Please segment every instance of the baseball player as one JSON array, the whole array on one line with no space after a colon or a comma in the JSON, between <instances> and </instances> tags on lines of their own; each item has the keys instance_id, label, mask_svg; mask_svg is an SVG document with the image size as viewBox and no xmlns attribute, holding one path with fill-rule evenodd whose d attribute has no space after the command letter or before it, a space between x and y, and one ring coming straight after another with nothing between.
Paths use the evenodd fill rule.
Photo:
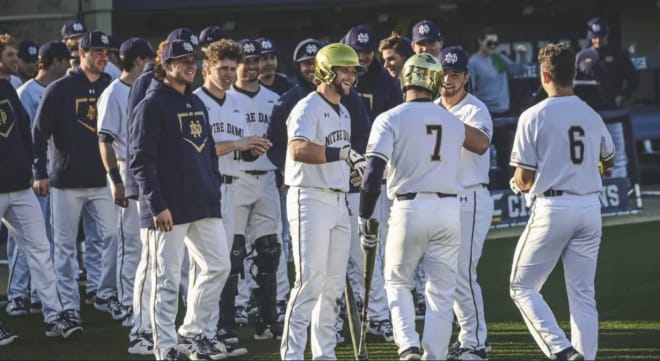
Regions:
<instances>
[{"instance_id":1,"label":"baseball player","mask_svg":"<svg viewBox=\"0 0 660 361\"><path fill-rule=\"evenodd\" d=\"M35 115L44 92L47 86L64 75L68 67L69 51L63 43L56 41L43 44L39 49L39 59L36 64L39 69L35 78L29 80L17 89L17 93L30 119L30 127L32 127ZM26 260L20 249L13 247L14 252L10 251L13 238L8 237L8 258L10 262L8 289L8 298L10 302L6 309L10 316L20 314L27 314L27 303L19 300L26 295L30 280L29 268ZM45 221L46 232L51 248L53 243L50 210L49 196L38 198ZM33 284L30 298L29 313L41 313L41 302Z\"/></svg>"},{"instance_id":2,"label":"baseball player","mask_svg":"<svg viewBox=\"0 0 660 361\"><path fill-rule=\"evenodd\" d=\"M477 267L491 222L493 211L493 201L487 188L489 180L488 175L490 165L488 149L493 130L492 120L486 106L474 96L466 92L465 87L469 81L468 62L467 54L460 47L452 46L441 50L441 62L444 72L443 85L440 92L441 97L435 101L464 122L466 135L460 157L459 181L464 190L457 195L461 206L461 246L459 252L456 294L454 310L460 329L457 346L449 359L486 359L486 342L487 334L481 288L477 280Z\"/></svg>"},{"instance_id":3,"label":"baseball player","mask_svg":"<svg viewBox=\"0 0 660 361\"><path fill-rule=\"evenodd\" d=\"M363 70L353 49L343 44L334 43L319 49L315 59L315 77L319 82L315 92L311 93L298 102L287 119L289 150L287 154L285 172L285 183L290 187L287 199L287 212L290 224L296 277L286 312L280 353L283 360L303 360L307 339L307 329L311 322L311 349L313 359L335 359L335 324L338 314L337 303L341 296L344 285L350 245L350 219L346 196L349 186L349 180L356 184L361 180L365 163L364 158L350 147L351 121L346 108L340 104L341 97L348 95L357 78L357 72Z\"/></svg>"},{"instance_id":4,"label":"baseball player","mask_svg":"<svg viewBox=\"0 0 660 361\"><path fill-rule=\"evenodd\" d=\"M235 308L234 304L239 275L244 274L243 263L245 256L245 245L240 238L234 238L235 211L234 190L234 183L240 175L240 160L255 161L258 155L264 154L270 145L268 139L258 136L251 136L244 113L240 111L250 105L239 104L244 99L233 92L228 92L236 77L236 68L242 57L242 49L235 41L223 39L209 44L205 47L204 74L204 85L193 92L202 100L208 111L212 134L215 142L215 150L219 160L219 167L222 183L221 188L223 221L228 242L231 264L230 274L221 294L220 320L215 312L212 325L217 327L217 335L215 327L207 333L207 337L216 337L225 342L228 353L232 356L239 356L247 353L247 348L239 353L238 337L234 332L236 325L234 321Z\"/></svg>"},{"instance_id":5,"label":"baseball player","mask_svg":"<svg viewBox=\"0 0 660 361\"><path fill-rule=\"evenodd\" d=\"M438 26L433 21L427 20L422 20L414 25L412 29L412 39L411 46L415 54L428 53L439 58L440 51L443 47L444 41Z\"/></svg>"},{"instance_id":6,"label":"baseball player","mask_svg":"<svg viewBox=\"0 0 660 361\"><path fill-rule=\"evenodd\" d=\"M601 236L601 205L599 199L602 182L599 172L599 161L607 168L613 166L614 146L611 137L601 117L574 94L572 86L575 75L575 53L565 44L550 44L539 51L538 60L541 68L541 84L549 97L522 113L517 128L510 163L516 169L511 182L513 192L523 192L527 198L536 197L527 226L521 235L515 250L510 280L510 294L536 342L547 357L556 360L596 360L598 344L598 315L596 307L594 281ZM567 338L540 292L547 278L560 259L562 260L570 310L571 328L571 341Z\"/></svg>"},{"instance_id":7,"label":"baseball player","mask_svg":"<svg viewBox=\"0 0 660 361\"><path fill-rule=\"evenodd\" d=\"M103 265L95 307L114 314L119 304L116 298L116 216L98 148L97 123L97 98L108 85L107 79L101 75L107 59L107 36L99 31L84 34L80 43L81 66L48 86L36 115L34 134L35 152L34 175L36 192L44 197L50 189L51 193L55 253L55 270L64 309L73 311L79 323L80 302L75 267L76 238L81 214L85 209L93 220L101 236L103 255ZM49 175L46 169L46 146L51 137L53 141Z\"/></svg>"},{"instance_id":8,"label":"baseball player","mask_svg":"<svg viewBox=\"0 0 660 361\"><path fill-rule=\"evenodd\" d=\"M292 85L284 74L277 72L278 66L278 49L274 41L270 38L262 37L255 40L261 46L261 60L262 64L261 71L259 75L259 80L260 84L281 96L283 94L292 87Z\"/></svg>"},{"instance_id":9,"label":"baseball player","mask_svg":"<svg viewBox=\"0 0 660 361\"><path fill-rule=\"evenodd\" d=\"M18 55L19 61L17 70L17 74L23 83L24 83L36 76L37 72L37 67L36 63L38 59L38 52L39 46L35 43L29 40L24 40L19 43L18 48Z\"/></svg>"},{"instance_id":10,"label":"baseball player","mask_svg":"<svg viewBox=\"0 0 660 361\"><path fill-rule=\"evenodd\" d=\"M43 303L43 311L46 336L68 338L83 333L82 327L74 321L70 312L63 311L54 275L52 260L43 217L36 197L31 188L31 167L33 156L29 117L19 100L16 92L6 76L0 76L0 151L3 156L0 160L0 167L3 171L3 175L0 179L0 219L26 258L35 287ZM7 344L16 339L2 327L0 334L0 342ZM4 47L16 45L10 37L7 42L1 42Z\"/></svg>"},{"instance_id":11,"label":"baseball player","mask_svg":"<svg viewBox=\"0 0 660 361\"><path fill-rule=\"evenodd\" d=\"M245 268L253 277L258 287L254 291L259 314L255 328L254 340L266 340L278 337L281 332L277 323L276 296L276 278L281 252L281 221L279 197L274 172L276 168L265 155L252 162L241 162L241 173L234 187L235 191L236 215L235 242L245 243L249 234L250 243L249 252L254 265ZM248 107L242 110L252 135L265 136L272 110L278 98L277 94L260 85L257 78L261 67L261 48L258 42L248 39L243 39L238 42L243 51L243 61L239 63L237 70L237 78L232 90ZM235 301L237 305L243 307L247 306L248 293L243 292L242 300Z\"/></svg>"},{"instance_id":12,"label":"baseball player","mask_svg":"<svg viewBox=\"0 0 660 361\"><path fill-rule=\"evenodd\" d=\"M129 334L130 342L128 352L141 354L143 350L153 349L153 343L150 308L151 280L151 254L148 247L148 240L141 232L140 237L142 250L135 274L133 293L133 326ZM148 64L143 72L133 83L129 92L127 104L127 128L130 132L133 122L133 112L138 103L146 97L146 92L154 77L154 63ZM171 41L179 39L188 41L194 46L199 43L197 37L191 30L184 28L178 28L169 33L167 39ZM139 191L132 172L129 167L126 172L124 181L125 197L129 199L137 199ZM160 56L167 41L163 41L159 45L156 62L160 63ZM125 159L130 160L130 147L126 147L126 154ZM137 213L141 212L138 206Z\"/></svg>"},{"instance_id":13,"label":"baseball player","mask_svg":"<svg viewBox=\"0 0 660 361\"><path fill-rule=\"evenodd\" d=\"M458 255L460 244L460 206L456 194L461 191L459 176L461 147L465 136L464 124L452 114L432 103L441 86L443 72L439 61L430 54L417 54L406 60L401 77L406 102L380 115L374 122L367 149L368 162L366 176L362 184L359 216L360 234L363 247L376 247L378 239L365 230L367 220L371 217L381 189L381 180L387 165L387 194L394 200L391 211L385 251L385 287L394 325L394 336L401 360L421 359L419 335L415 332L415 314L411 290L415 287L414 274L418 263L423 260L426 270L425 294L429 306L426 310L423 340L424 359L437 360L446 358L452 323L451 310L456 279Z\"/></svg>"},{"instance_id":14,"label":"baseball player","mask_svg":"<svg viewBox=\"0 0 660 361\"><path fill-rule=\"evenodd\" d=\"M399 83L386 72L378 60L374 58L377 45L376 39L372 31L362 24L350 29L343 39L343 42L350 46L357 52L361 65L367 70L359 75L359 79L356 88L363 100L370 114L370 121L383 112L392 108L401 102L402 97ZM383 276L381 272L382 257L377 257L370 295L368 314L369 318L368 332L373 334L382 336L387 342L393 341L392 326L389 315L385 293ZM351 189L348 196L349 206L352 211L351 251L349 261L349 278L353 284L353 288L358 295L364 295L363 260L363 253L360 246L357 222L357 211L359 204L359 191L357 187ZM390 208L384 208L382 214L378 212L377 217L387 218ZM364 151L366 144L359 147L352 143L353 147L360 151ZM361 296L356 297L361 302Z\"/></svg>"},{"instance_id":15,"label":"baseball player","mask_svg":"<svg viewBox=\"0 0 660 361\"><path fill-rule=\"evenodd\" d=\"M398 78L405 62L413 53L409 39L400 35L396 32L393 31L390 36L381 40L379 44L378 50L380 53L383 60L383 66L393 78Z\"/></svg>"},{"instance_id":16,"label":"baseball player","mask_svg":"<svg viewBox=\"0 0 660 361\"><path fill-rule=\"evenodd\" d=\"M190 86L196 74L195 48L189 41L173 40L162 48L161 61L154 70L154 79L146 97L134 110L132 126L129 131L130 165L140 190L140 224L143 237L148 238L152 267L151 313L155 357L161 360L177 359L180 352L192 359L218 359L226 357L226 352L210 342L204 333L208 328L212 313L216 310L221 291L229 273L229 259L227 242L221 217L220 190L220 174L206 109L198 97L192 94ZM177 334L175 327L181 266L184 247L188 249L193 265L200 270L191 275L186 314Z\"/></svg>"},{"instance_id":17,"label":"baseball player","mask_svg":"<svg viewBox=\"0 0 660 361\"><path fill-rule=\"evenodd\" d=\"M132 310L133 302L133 288L136 270L142 248L140 243L138 218L136 201L125 197L124 183L126 170L126 145L128 137L126 107L130 86L141 73L146 64L153 62L156 54L148 42L140 38L132 38L122 43L119 50L122 72L119 78L115 80L103 91L98 101L99 126L98 128L100 153L106 170L109 176L114 205L120 206L118 218L119 239L117 252L118 298L121 312L112 314L113 319L122 321L122 325L128 327L132 326L133 320ZM142 354L151 354L151 350L144 349Z\"/></svg>"},{"instance_id":18,"label":"baseball player","mask_svg":"<svg viewBox=\"0 0 660 361\"><path fill-rule=\"evenodd\" d=\"M7 77L10 81L11 85L16 89L22 85L21 79L16 75L18 70L19 63L18 48L14 38L8 34L0 34L0 77Z\"/></svg>"}]
</instances>

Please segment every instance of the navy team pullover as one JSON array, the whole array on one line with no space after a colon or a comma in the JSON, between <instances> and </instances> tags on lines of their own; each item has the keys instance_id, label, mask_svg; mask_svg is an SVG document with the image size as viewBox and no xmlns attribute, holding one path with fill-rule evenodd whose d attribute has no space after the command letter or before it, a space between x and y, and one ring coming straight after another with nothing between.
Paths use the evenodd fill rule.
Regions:
<instances>
[{"instance_id":1,"label":"navy team pullover","mask_svg":"<svg viewBox=\"0 0 660 361\"><path fill-rule=\"evenodd\" d=\"M32 155L32 139L30 133L30 119L9 80L0 78L0 156L0 189L0 193L7 193L30 188Z\"/></svg>"},{"instance_id":2,"label":"navy team pullover","mask_svg":"<svg viewBox=\"0 0 660 361\"><path fill-rule=\"evenodd\" d=\"M131 129L132 119L132 115L135 108L146 95L147 90L154 77L154 64L150 63L144 71L134 82L131 87L127 104L127 129ZM130 169L127 169L125 183L125 197L133 199L133 198L137 199L139 191L138 186ZM126 149L125 159L130 161L130 150L128 146ZM125 143L128 144L128 139Z\"/></svg>"},{"instance_id":3,"label":"navy team pullover","mask_svg":"<svg viewBox=\"0 0 660 361\"><path fill-rule=\"evenodd\" d=\"M102 75L97 81L91 83L79 66L62 78L50 84L46 89L36 114L33 132L35 160L33 166L34 179L49 178L50 186L58 188L82 188L103 187L107 185L106 172L101 159L98 142L97 127L97 99L110 82L110 78ZM46 160L47 140L52 137L54 146L49 159L52 172L48 174L46 168Z\"/></svg>"},{"instance_id":4,"label":"navy team pullover","mask_svg":"<svg viewBox=\"0 0 660 361\"><path fill-rule=\"evenodd\" d=\"M140 222L142 228L154 228L153 216L168 208L171 213L174 224L183 224L210 217L220 217L220 176L218 168L218 160L205 106L200 99L187 88L185 94L181 94L171 87L157 80L152 80L145 99L140 102L134 111L132 125L129 130L130 168L139 186L140 202Z\"/></svg>"}]
</instances>

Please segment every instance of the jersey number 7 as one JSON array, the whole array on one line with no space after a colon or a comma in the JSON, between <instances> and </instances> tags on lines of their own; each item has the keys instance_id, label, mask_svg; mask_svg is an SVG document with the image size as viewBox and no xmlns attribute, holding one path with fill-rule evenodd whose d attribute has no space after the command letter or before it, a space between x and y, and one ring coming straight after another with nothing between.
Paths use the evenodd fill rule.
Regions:
<instances>
[{"instance_id":1,"label":"jersey number 7","mask_svg":"<svg viewBox=\"0 0 660 361\"><path fill-rule=\"evenodd\" d=\"M431 161L439 161L441 160L440 151L442 136L442 125L426 125L426 129L427 135L431 135L435 130L436 134L436 139L432 155L431 156Z\"/></svg>"}]
</instances>

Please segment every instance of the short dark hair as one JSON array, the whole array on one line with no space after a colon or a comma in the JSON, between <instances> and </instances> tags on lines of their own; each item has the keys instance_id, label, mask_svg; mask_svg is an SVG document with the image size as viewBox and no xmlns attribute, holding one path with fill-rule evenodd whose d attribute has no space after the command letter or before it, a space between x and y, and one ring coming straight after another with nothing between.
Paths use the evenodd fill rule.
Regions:
<instances>
[{"instance_id":1,"label":"short dark hair","mask_svg":"<svg viewBox=\"0 0 660 361\"><path fill-rule=\"evenodd\" d=\"M560 86L565 87L572 86L576 71L575 68L575 53L568 45L551 43L540 50L538 54L538 60L542 71L548 73L554 83Z\"/></svg>"},{"instance_id":2,"label":"short dark hair","mask_svg":"<svg viewBox=\"0 0 660 361\"><path fill-rule=\"evenodd\" d=\"M125 57L120 57L119 60L121 70L128 72L129 72L133 69L135 64L134 65L135 60L140 57L127 56Z\"/></svg>"},{"instance_id":3,"label":"short dark hair","mask_svg":"<svg viewBox=\"0 0 660 361\"><path fill-rule=\"evenodd\" d=\"M483 41L488 35L497 35L497 32L495 28L488 26L483 28L482 28L481 32L478 39Z\"/></svg>"},{"instance_id":4,"label":"short dark hair","mask_svg":"<svg viewBox=\"0 0 660 361\"><path fill-rule=\"evenodd\" d=\"M402 38L397 32L393 31L390 36L381 40L379 44L378 51L382 53L383 50L388 49L392 49L404 58L408 58L413 55L413 52L409 42Z\"/></svg>"}]
</instances>

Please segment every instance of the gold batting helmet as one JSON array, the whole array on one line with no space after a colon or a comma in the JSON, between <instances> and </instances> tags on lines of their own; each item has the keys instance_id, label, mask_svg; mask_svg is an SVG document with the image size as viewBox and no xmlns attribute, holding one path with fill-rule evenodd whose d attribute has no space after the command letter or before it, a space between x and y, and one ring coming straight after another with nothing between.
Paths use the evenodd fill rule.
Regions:
<instances>
[{"instance_id":1,"label":"gold batting helmet","mask_svg":"<svg viewBox=\"0 0 660 361\"><path fill-rule=\"evenodd\" d=\"M336 75L333 69L335 67L355 67L358 72L362 72L366 69L359 64L359 59L357 54L350 46L339 43L333 43L325 46L319 50L315 57L315 78L323 82L330 83L335 79Z\"/></svg>"},{"instance_id":2,"label":"gold batting helmet","mask_svg":"<svg viewBox=\"0 0 660 361\"><path fill-rule=\"evenodd\" d=\"M443 69L439 60L435 57L427 53L412 55L405 63L401 73L401 85L404 92L409 87L417 87L425 89L432 93L433 99L438 95L442 83L443 73Z\"/></svg>"}]
</instances>

